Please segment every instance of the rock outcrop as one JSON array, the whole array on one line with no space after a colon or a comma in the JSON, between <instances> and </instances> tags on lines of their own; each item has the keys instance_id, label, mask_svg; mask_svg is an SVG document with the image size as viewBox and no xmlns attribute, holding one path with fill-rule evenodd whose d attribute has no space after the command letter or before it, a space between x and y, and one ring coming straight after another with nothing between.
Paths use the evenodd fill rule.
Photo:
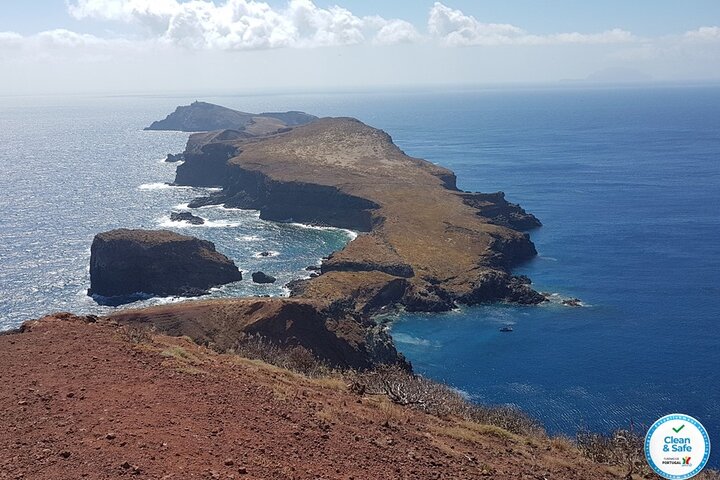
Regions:
<instances>
[{"instance_id":1,"label":"rock outcrop","mask_svg":"<svg viewBox=\"0 0 720 480\"><path fill-rule=\"evenodd\" d=\"M88 294L106 297L126 296L140 293L162 296L180 295L193 296L205 294L212 287L241 280L241 273L232 261L216 250L214 244L210 242L164 230L155 231L118 229L96 235L91 247L90 272L91 285Z\"/></svg>"},{"instance_id":2,"label":"rock outcrop","mask_svg":"<svg viewBox=\"0 0 720 480\"><path fill-rule=\"evenodd\" d=\"M193 225L203 225L206 221L201 217L197 216L189 212L172 212L170 216L171 221L184 222L189 223Z\"/></svg>"},{"instance_id":3,"label":"rock outcrop","mask_svg":"<svg viewBox=\"0 0 720 480\"><path fill-rule=\"evenodd\" d=\"M523 208L516 204L511 203L506 200L504 192L488 193L470 193L462 195L464 203L478 210L477 215L487 219L493 224L505 226L516 230L523 231L530 230L542 226L541 222L533 215L526 212Z\"/></svg>"},{"instance_id":4,"label":"rock outcrop","mask_svg":"<svg viewBox=\"0 0 720 480\"><path fill-rule=\"evenodd\" d=\"M321 303L309 300L276 298L245 298L241 299L219 299L203 301L196 301L125 311L110 315L108 319L123 324L151 326L158 331L174 336L188 336L198 343L210 346L217 351L224 352L235 347L239 339L245 336L260 336L266 340L282 346L302 346L313 352L315 356L335 367L365 369L380 364L397 364L407 367L406 361L395 349L391 339L384 329L368 325L345 313L336 314L327 311Z\"/></svg>"},{"instance_id":5,"label":"rock outcrop","mask_svg":"<svg viewBox=\"0 0 720 480\"><path fill-rule=\"evenodd\" d=\"M252 273L252 282L260 284L268 284L275 283L277 279L276 278L261 271Z\"/></svg>"},{"instance_id":6,"label":"rock outcrop","mask_svg":"<svg viewBox=\"0 0 720 480\"><path fill-rule=\"evenodd\" d=\"M194 132L230 129L244 132L251 136L268 134L286 130L294 126L306 124L318 118L302 112L272 112L257 114L242 112L209 103L197 101L188 106L181 106L163 120L154 122L145 130L168 130Z\"/></svg>"}]
</instances>

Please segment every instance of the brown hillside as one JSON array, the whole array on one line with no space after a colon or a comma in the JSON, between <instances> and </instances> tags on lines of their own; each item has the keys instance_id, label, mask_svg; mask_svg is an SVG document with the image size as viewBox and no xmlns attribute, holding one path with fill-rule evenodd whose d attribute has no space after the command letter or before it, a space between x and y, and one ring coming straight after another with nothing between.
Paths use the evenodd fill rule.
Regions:
<instances>
[{"instance_id":1,"label":"brown hillside","mask_svg":"<svg viewBox=\"0 0 720 480\"><path fill-rule=\"evenodd\" d=\"M0 377L3 387L0 399L0 478L40 480L134 478L163 479L463 479L618 479L604 468L582 459L563 443L511 434L498 428L438 418L389 404L384 397L360 396L348 392L344 383L332 378L314 380L257 362L230 355L219 355L179 338L152 336L104 322L91 323L67 314L27 323L24 333L0 336Z\"/></svg>"}]
</instances>

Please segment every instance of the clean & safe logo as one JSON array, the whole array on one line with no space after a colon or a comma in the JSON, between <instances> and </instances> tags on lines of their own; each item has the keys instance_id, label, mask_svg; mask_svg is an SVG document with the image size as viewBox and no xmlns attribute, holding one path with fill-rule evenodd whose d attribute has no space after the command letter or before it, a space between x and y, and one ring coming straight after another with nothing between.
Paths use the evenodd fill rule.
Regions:
<instances>
[{"instance_id":1,"label":"clean & safe logo","mask_svg":"<svg viewBox=\"0 0 720 480\"><path fill-rule=\"evenodd\" d=\"M700 422L694 418L683 414L671 414L663 417L656 421L649 429L645 441L645 453L648 463L658 475L669 480L683 480L691 478L700 473L707 463L710 452L710 442L707 432Z\"/></svg>"}]
</instances>

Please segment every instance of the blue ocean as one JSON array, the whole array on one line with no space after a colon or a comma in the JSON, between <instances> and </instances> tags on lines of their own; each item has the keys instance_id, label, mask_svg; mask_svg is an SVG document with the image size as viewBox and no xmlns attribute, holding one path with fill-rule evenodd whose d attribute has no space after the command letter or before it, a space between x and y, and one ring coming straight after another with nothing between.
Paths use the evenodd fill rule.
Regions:
<instances>
[{"instance_id":1,"label":"blue ocean","mask_svg":"<svg viewBox=\"0 0 720 480\"><path fill-rule=\"evenodd\" d=\"M170 211L179 211L206 190L166 186L174 177L174 165L161 162L167 153L182 151L188 134L173 132L146 132L141 129L180 106L197 99L247 111L299 109L321 116L353 116L388 132L405 152L454 169L461 189L488 192L499 190L540 218L544 226L530 233L540 255L515 271L532 277L536 290L581 299L584 307L568 307L556 302L540 306L486 305L440 314L401 314L391 325L396 343L420 374L444 381L478 402L517 405L542 421L550 432L572 435L579 429L607 431L620 427L648 425L662 415L681 411L703 421L713 440L720 439L720 88L667 86L606 89L539 89L279 95L51 97L36 98L4 97L0 105L0 328L7 329L52 311L108 312L87 297L89 249L94 233L117 227L169 228L211 240L246 272L261 269L279 277L277 285L261 286L245 281L215 290L213 296L287 294L282 284L308 274L304 269L353 238L353 232L260 221L256 212L209 207L196 212L210 221L204 226L191 227L169 221ZM180 300L148 299L131 306ZM513 326L511 334L498 331L504 324ZM259 257L260 251L272 251L273 257Z\"/></svg>"}]
</instances>

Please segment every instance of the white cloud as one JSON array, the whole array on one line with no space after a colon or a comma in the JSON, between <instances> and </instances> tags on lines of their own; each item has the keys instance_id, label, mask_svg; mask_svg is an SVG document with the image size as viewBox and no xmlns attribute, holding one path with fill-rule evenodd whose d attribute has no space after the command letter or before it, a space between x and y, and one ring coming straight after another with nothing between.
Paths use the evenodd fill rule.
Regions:
<instances>
[{"instance_id":1,"label":"white cloud","mask_svg":"<svg viewBox=\"0 0 720 480\"><path fill-rule=\"evenodd\" d=\"M406 43L413 43L421 40L422 36L412 24L406 21L397 19L388 21L378 17L374 17L378 30L372 42L377 45L388 45ZM368 23L372 22L374 18L366 17L364 20Z\"/></svg>"},{"instance_id":2,"label":"white cloud","mask_svg":"<svg viewBox=\"0 0 720 480\"><path fill-rule=\"evenodd\" d=\"M70 14L78 19L90 18L121 22L140 26L149 38L193 49L243 50L288 47L312 47L353 45L371 42L377 45L421 42L427 39L410 23L401 19L386 19L379 16L358 17L348 10L338 6L320 8L311 0L289 0L284 8L275 8L260 0L189 0L69 0L68 7ZM601 44L632 42L636 39L631 33L620 29L591 34L575 32L546 35L534 35L515 25L502 23L482 23L474 17L436 2L430 10L427 25L430 38L444 46L503 45Z\"/></svg>"},{"instance_id":3,"label":"white cloud","mask_svg":"<svg viewBox=\"0 0 720 480\"><path fill-rule=\"evenodd\" d=\"M450 8L437 1L430 11L428 22L428 29L430 34L446 46L501 45L542 45L565 44L603 44L631 42L637 39L632 33L619 29L613 29L605 32L593 34L585 34L576 32L545 35L533 35L512 24L482 23L472 16L465 15L462 11Z\"/></svg>"},{"instance_id":4,"label":"white cloud","mask_svg":"<svg viewBox=\"0 0 720 480\"><path fill-rule=\"evenodd\" d=\"M699 28L695 30L689 31L684 34L684 38L691 41L708 42L720 41L720 27L716 26L705 26Z\"/></svg>"},{"instance_id":5,"label":"white cloud","mask_svg":"<svg viewBox=\"0 0 720 480\"><path fill-rule=\"evenodd\" d=\"M309 47L351 45L363 43L370 39L380 44L397 43L411 41L419 37L413 26L402 20L387 20L380 17L359 17L343 7L320 8L310 0L290 0L284 9L275 9L266 3L255 0L227 0L219 4L204 0L193 0L182 3L176 0L75 0L69 3L69 12L77 19L91 18L129 23L142 26L148 34L166 42L192 48L234 50L287 47Z\"/></svg>"},{"instance_id":6,"label":"white cloud","mask_svg":"<svg viewBox=\"0 0 720 480\"><path fill-rule=\"evenodd\" d=\"M131 41L124 39L107 39L88 34L83 34L63 29L56 29L41 32L31 35L25 36L12 32L0 32L0 59L15 61L24 64L40 61L50 64L71 60L86 63L92 63L111 59L116 55L131 54L148 49L148 43L140 41Z\"/></svg>"},{"instance_id":7,"label":"white cloud","mask_svg":"<svg viewBox=\"0 0 720 480\"><path fill-rule=\"evenodd\" d=\"M430 11L428 22L429 33L440 40L444 44L450 46L485 45L492 45L509 43L514 39L522 37L525 33L521 28L508 24L482 23L472 16L465 15L462 11L450 8L437 1Z\"/></svg>"},{"instance_id":8,"label":"white cloud","mask_svg":"<svg viewBox=\"0 0 720 480\"><path fill-rule=\"evenodd\" d=\"M16 46L22 43L23 39L23 36L15 32L7 31L5 32L0 32L0 47L9 47Z\"/></svg>"},{"instance_id":9,"label":"white cloud","mask_svg":"<svg viewBox=\"0 0 720 480\"><path fill-rule=\"evenodd\" d=\"M107 41L95 36L87 34L81 34L64 29L53 30L41 32L30 38L46 46L61 47L81 47L99 45L104 45Z\"/></svg>"}]
</instances>

